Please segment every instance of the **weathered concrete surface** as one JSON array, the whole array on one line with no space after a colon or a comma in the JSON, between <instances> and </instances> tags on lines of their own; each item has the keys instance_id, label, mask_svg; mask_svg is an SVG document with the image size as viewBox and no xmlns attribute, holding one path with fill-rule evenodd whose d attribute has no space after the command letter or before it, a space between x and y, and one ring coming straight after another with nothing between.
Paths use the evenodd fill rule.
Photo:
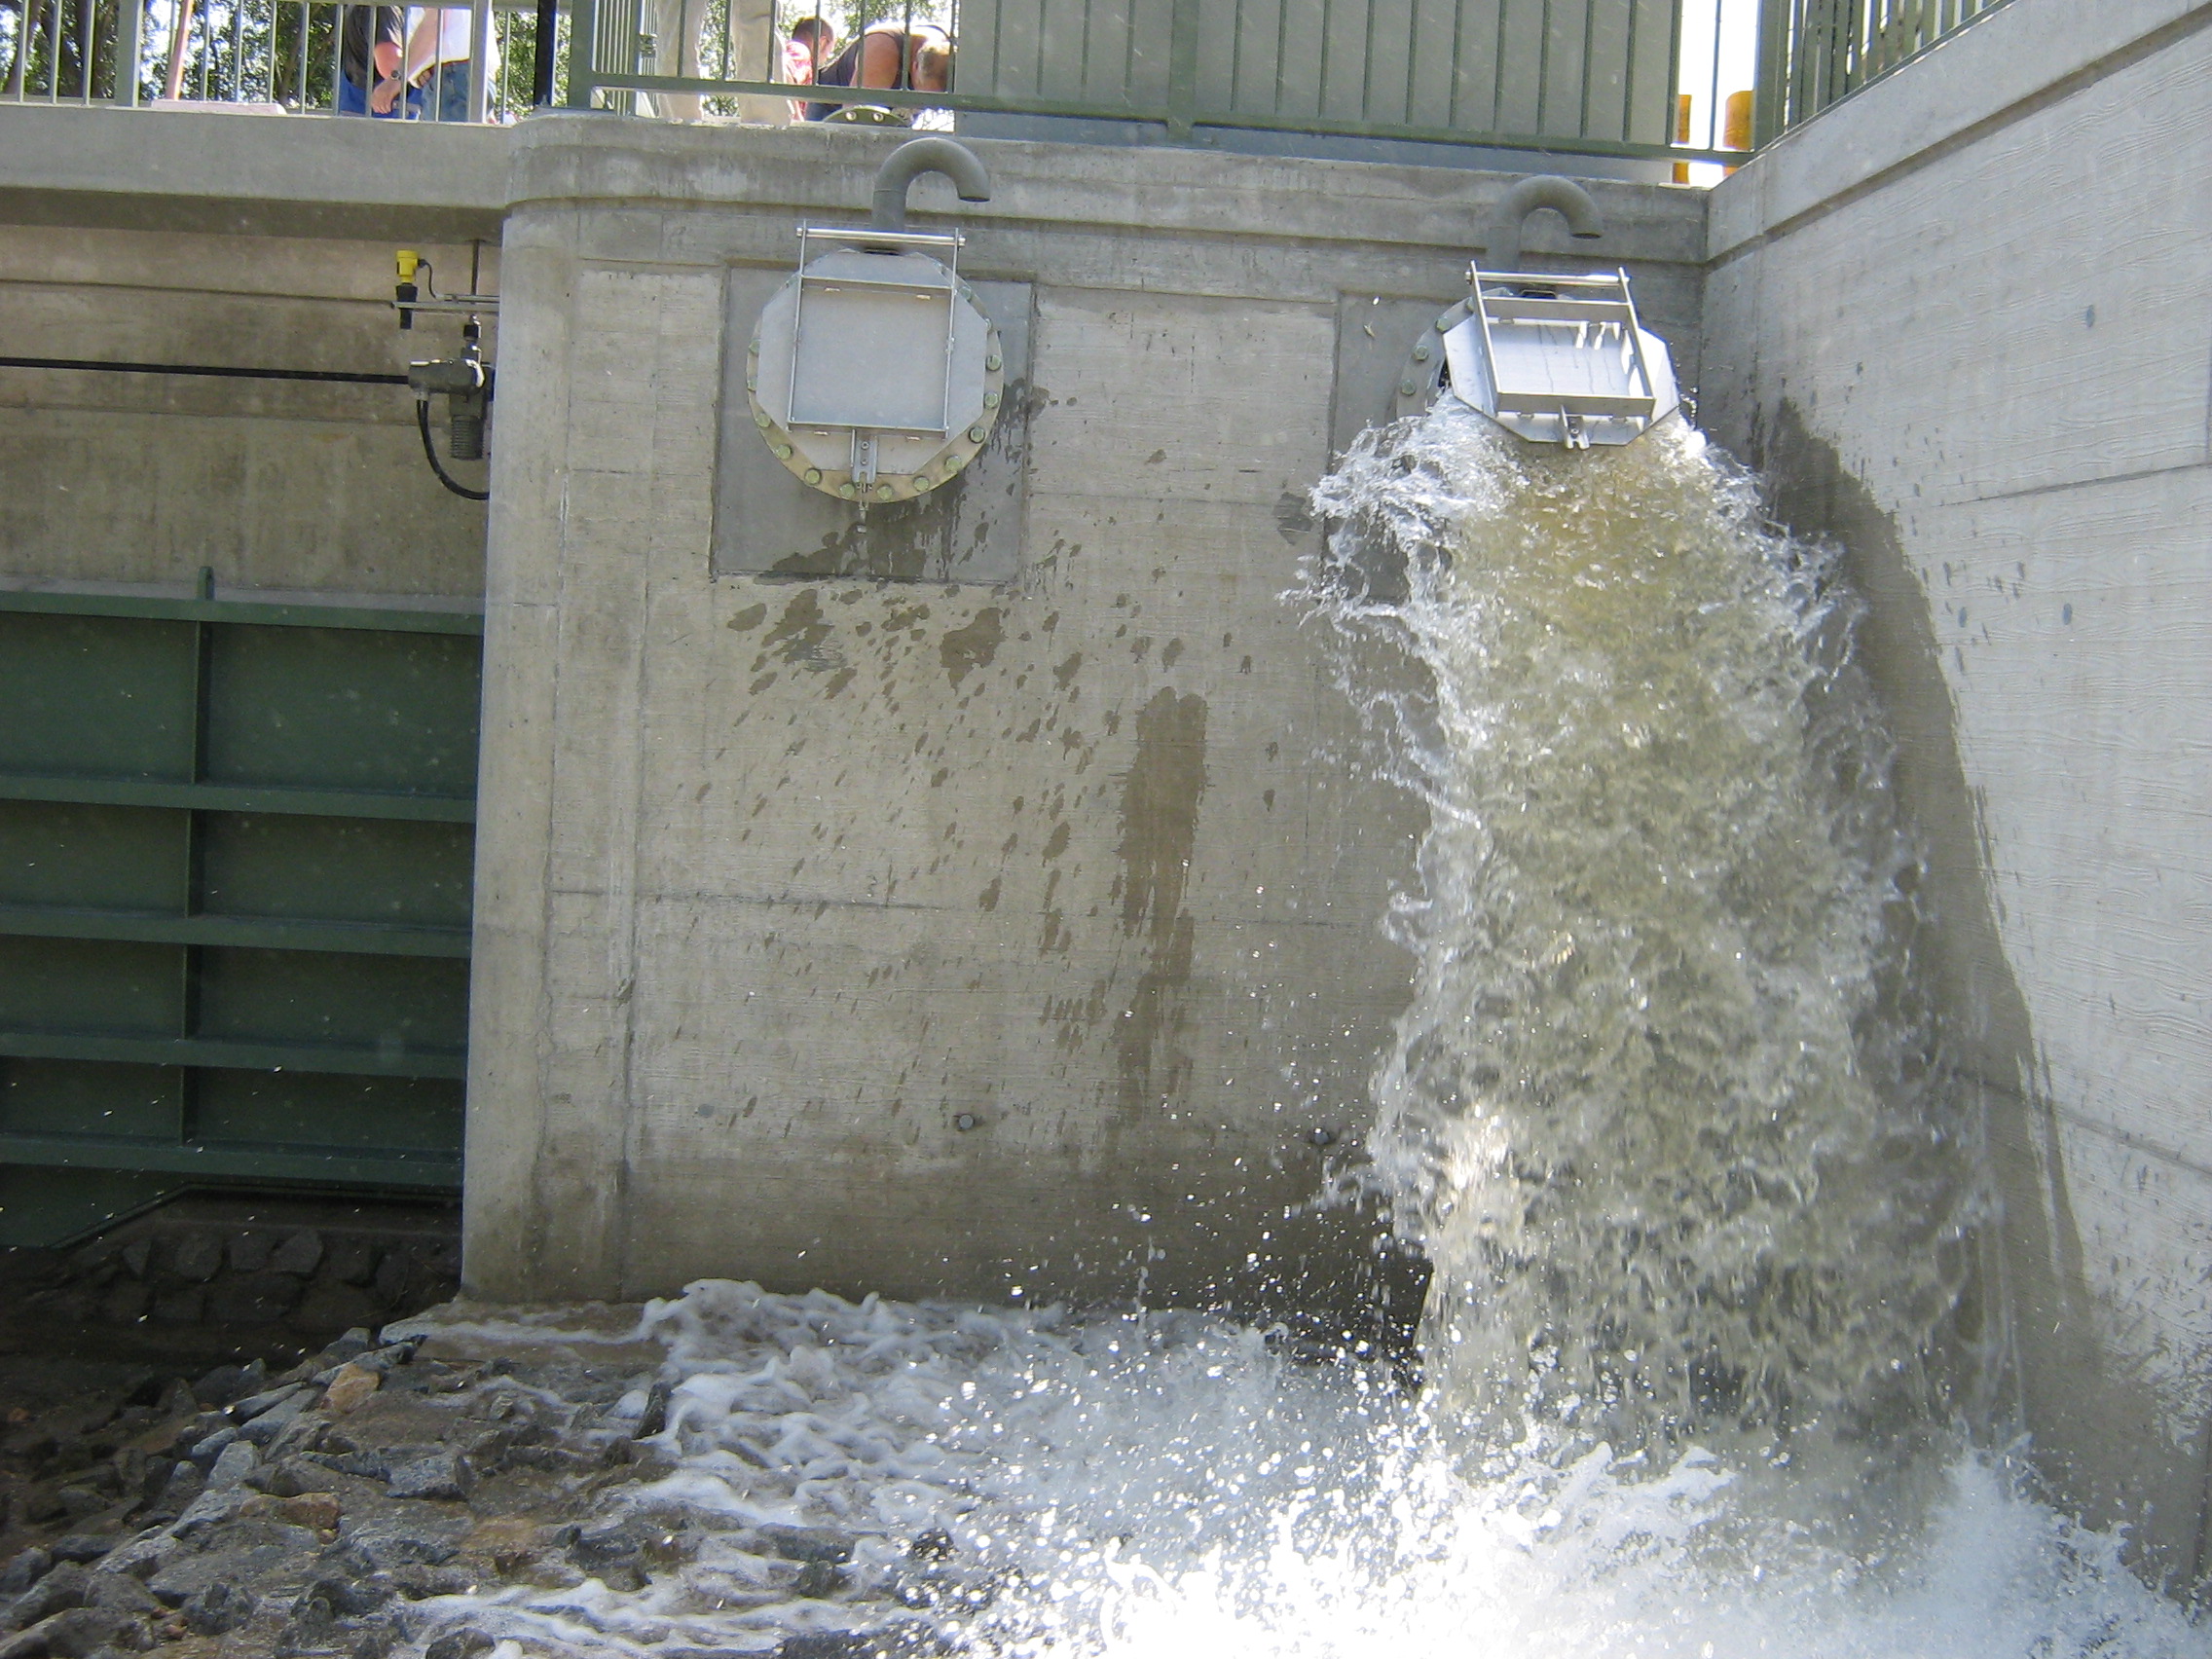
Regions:
<instances>
[{"instance_id":1,"label":"weathered concrete surface","mask_svg":"<svg viewBox=\"0 0 2212 1659\"><path fill-rule=\"evenodd\" d=\"M468 251L448 235L488 237L487 283L496 283L505 134L459 128L396 133L380 124L0 105L0 355L390 374L457 344L453 321L437 318L403 336L389 308L393 245L415 245L435 261L441 285L465 287ZM0 576L41 580L186 584L206 565L221 586L466 598L481 593L485 508L446 494L424 466L406 387L121 374L0 367Z\"/></svg>"},{"instance_id":2,"label":"weathered concrete surface","mask_svg":"<svg viewBox=\"0 0 2212 1659\"><path fill-rule=\"evenodd\" d=\"M1282 595L1313 535L1301 499L1343 434L1382 411L1420 320L1463 291L1467 250L1506 178L1334 164L983 142L995 199L964 213L966 276L1033 285L1033 418L1019 575L998 587L716 577L709 559L727 272L789 268L798 223L853 223L896 136L824 129L732 133L555 116L517 133L490 571L465 1272L478 1295L636 1298L711 1272L858 1293L1230 1304L1339 1319L1358 1297L1370 1225L1351 1212L1303 1214L1370 1117L1365 1083L1410 972L1379 925L1419 826L1410 803L1363 775L1347 708ZM1598 186L1612 234L1577 254L1635 266L1657 326L1693 346L1703 200L1690 192ZM936 178L916 186L915 213L938 224L951 192Z\"/></svg>"},{"instance_id":3,"label":"weathered concrete surface","mask_svg":"<svg viewBox=\"0 0 2212 1659\"><path fill-rule=\"evenodd\" d=\"M1773 475L1782 512L1800 529L1837 535L1873 605L1866 645L1901 740L1899 788L1931 841L1938 959L1958 1056L1986 1090L2022 1417L2059 1493L2099 1521L2129 1520L2151 1572L2182 1583L2201 1574L2212 1351L2212 972L2202 943L2212 920L2212 672L2202 645L2212 621L2203 527L2212 504L2212 408L2201 303L2212 265L2212 7L2174 0L2094 6L2016 0L1905 71L1833 109L1737 172L1713 198L1702 419Z\"/></svg>"}]
</instances>

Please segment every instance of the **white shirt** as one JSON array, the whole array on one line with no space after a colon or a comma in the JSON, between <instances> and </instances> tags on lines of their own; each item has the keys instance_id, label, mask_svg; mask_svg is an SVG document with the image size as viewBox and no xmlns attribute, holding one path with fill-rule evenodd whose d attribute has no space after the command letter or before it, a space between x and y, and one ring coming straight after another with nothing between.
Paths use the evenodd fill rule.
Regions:
<instances>
[{"instance_id":1,"label":"white shirt","mask_svg":"<svg viewBox=\"0 0 2212 1659\"><path fill-rule=\"evenodd\" d=\"M437 53L433 62L467 63L471 55L472 12L468 4L439 7L440 15ZM497 75L499 61L495 30L493 38L487 42L487 79ZM410 8L407 19L407 36L412 41L427 8Z\"/></svg>"}]
</instances>

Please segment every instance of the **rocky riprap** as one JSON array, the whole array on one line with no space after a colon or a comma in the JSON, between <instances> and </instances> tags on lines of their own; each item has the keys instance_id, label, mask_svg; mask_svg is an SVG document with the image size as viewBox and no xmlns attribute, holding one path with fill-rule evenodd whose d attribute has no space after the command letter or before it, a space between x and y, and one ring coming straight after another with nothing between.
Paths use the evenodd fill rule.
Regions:
<instances>
[{"instance_id":1,"label":"rocky riprap","mask_svg":"<svg viewBox=\"0 0 2212 1659\"><path fill-rule=\"evenodd\" d=\"M644 1355L612 1350L605 1366L560 1357L450 1359L424 1352L418 1337L377 1342L364 1327L275 1375L262 1363L221 1365L191 1381L149 1374L48 1378L43 1404L8 1407L0 1441L0 1659L101 1659L140 1652L243 1659L315 1655L472 1659L501 1645L469 1620L470 1599L502 1586L625 1595L683 1567L701 1542L695 1525L641 1516L630 1501L640 1482L668 1474L668 1454L646 1442L661 1429L667 1390ZM759 1563L759 1600L851 1604L851 1629L786 1636L755 1651L790 1659L833 1659L934 1644L906 1609L926 1603L951 1540L930 1533L911 1541L911 1584L855 1583L853 1540L827 1528L757 1526L738 1540Z\"/></svg>"},{"instance_id":2,"label":"rocky riprap","mask_svg":"<svg viewBox=\"0 0 2212 1659\"><path fill-rule=\"evenodd\" d=\"M375 1325L452 1296L459 1280L459 1216L451 1204L322 1201L199 1195L175 1200L72 1249L0 1251L0 1346L18 1352L75 1352L173 1363L189 1355L204 1365L239 1353L276 1353L290 1361L351 1327Z\"/></svg>"}]
</instances>

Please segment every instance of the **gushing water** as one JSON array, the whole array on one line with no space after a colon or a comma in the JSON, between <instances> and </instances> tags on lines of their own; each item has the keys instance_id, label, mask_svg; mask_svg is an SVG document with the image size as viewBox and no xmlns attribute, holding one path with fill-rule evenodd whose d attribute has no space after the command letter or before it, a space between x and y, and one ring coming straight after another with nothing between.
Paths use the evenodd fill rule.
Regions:
<instances>
[{"instance_id":1,"label":"gushing water","mask_svg":"<svg viewBox=\"0 0 2212 1659\"><path fill-rule=\"evenodd\" d=\"M1627 448L1574 454L1521 443L1449 402L1421 421L1368 435L1319 492L1336 529L1308 597L1341 633L1346 685L1377 719L1386 767L1430 806L1416 896L1393 918L1417 964L1414 1000L1378 1076L1378 1159L1402 1219L1435 1264L1422 1350L1465 1442L1480 1452L1540 1434L1558 1455L1602 1444L1663 1463L1691 1442L1791 1471L1780 1484L1800 1499L1819 1486L1860 1524L1877 1504L1860 1483L1896 1476L1932 1430L1972 1405L1972 1158L1911 992L1912 850L1891 818L1882 734L1849 669L1850 621L1824 557L1762 527L1751 487L1678 422Z\"/></svg>"}]
</instances>

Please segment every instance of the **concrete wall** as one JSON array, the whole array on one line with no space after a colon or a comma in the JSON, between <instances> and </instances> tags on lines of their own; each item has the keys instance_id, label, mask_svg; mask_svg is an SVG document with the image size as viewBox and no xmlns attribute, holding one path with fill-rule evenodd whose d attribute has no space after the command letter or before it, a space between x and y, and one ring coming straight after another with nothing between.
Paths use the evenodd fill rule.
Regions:
<instances>
[{"instance_id":1,"label":"concrete wall","mask_svg":"<svg viewBox=\"0 0 2212 1659\"><path fill-rule=\"evenodd\" d=\"M514 1297L640 1296L713 1272L854 1293L1213 1302L1337 1320L1358 1295L1372 1224L1352 1213L1302 1214L1368 1123L1367 1074L1406 995L1409 964L1379 930L1420 826L1408 801L1362 775L1347 708L1283 594L1313 535L1301 500L1340 441L1381 413L1420 324L1464 290L1466 252L1507 178L1354 165L978 142L997 184L988 206L964 210L963 275L1031 292L1026 512L1012 578L990 585L717 576L710 556L722 364L751 322L723 298L792 265L798 223L854 223L896 135L833 129L724 132L553 116L517 133L489 589L465 1269L472 1290ZM1635 265L1646 313L1694 358L1702 196L1622 184L1598 191L1611 233L1581 258ZM943 224L951 190L935 178L915 188L916 223ZM1531 234L1532 258L1567 245L1557 225Z\"/></svg>"},{"instance_id":2,"label":"concrete wall","mask_svg":"<svg viewBox=\"0 0 2212 1659\"><path fill-rule=\"evenodd\" d=\"M2212 8L2183 0L2015 0L1909 69L1840 105L1741 169L1713 196L1702 419L1770 473L1787 518L1843 540L1873 608L1866 644L1902 741L1899 786L1931 842L1939 960L1959 1060L1986 1090L2022 1417L2057 1492L2099 1521L2129 1520L2150 1571L2183 1583L2201 1572L2212 1351L2212 594L2205 525L2212 522Z\"/></svg>"},{"instance_id":3,"label":"concrete wall","mask_svg":"<svg viewBox=\"0 0 2212 1659\"><path fill-rule=\"evenodd\" d=\"M441 286L466 286L468 237L490 239L487 282L496 284L505 134L482 129L393 130L379 124L0 104L0 355L381 373L403 372L408 357L450 352L458 338L449 320L402 336L389 308L394 245L414 245L435 260ZM220 587L474 599L481 591L485 508L447 494L425 468L405 387L0 368L0 579L177 586L209 566Z\"/></svg>"}]
</instances>

